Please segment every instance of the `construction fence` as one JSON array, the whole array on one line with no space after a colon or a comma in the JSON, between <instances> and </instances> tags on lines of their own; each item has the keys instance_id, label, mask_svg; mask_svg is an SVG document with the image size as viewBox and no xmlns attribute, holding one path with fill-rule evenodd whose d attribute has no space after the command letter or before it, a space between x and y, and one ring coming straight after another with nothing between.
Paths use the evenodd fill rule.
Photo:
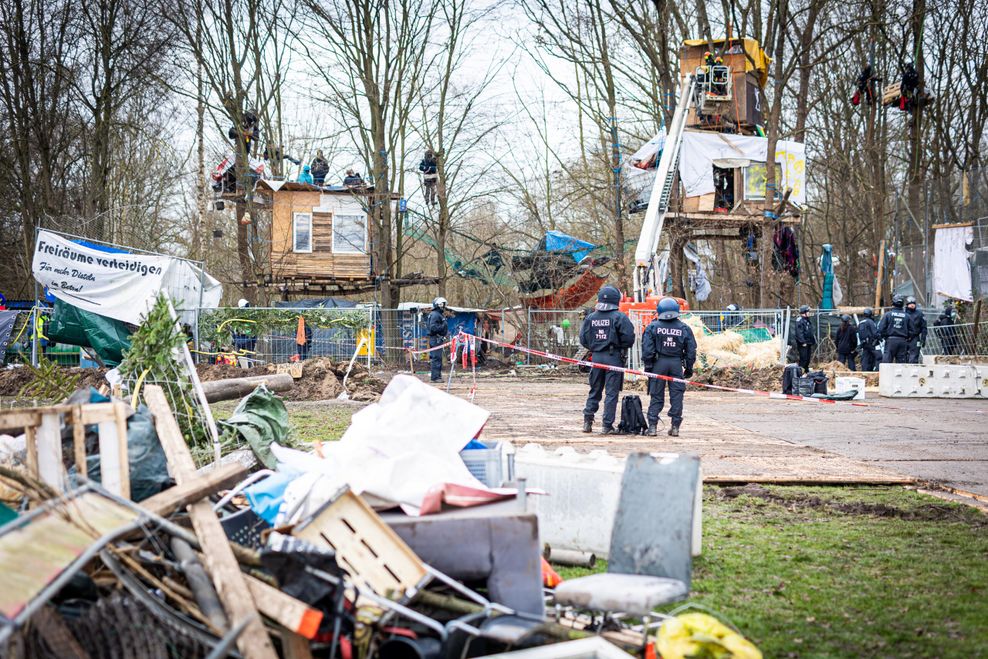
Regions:
<instances>
[{"instance_id":1,"label":"construction fence","mask_svg":"<svg viewBox=\"0 0 988 659\"><path fill-rule=\"evenodd\" d=\"M420 349L429 346L425 318L429 309L382 309L370 306L358 308L246 308L226 307L197 310L198 323L187 328L194 359L199 363L215 363L220 355L234 355L243 366L284 363L324 356L336 361L348 360L355 356L366 365L397 366L408 363L408 349ZM579 332L587 310L527 310L513 309L487 313L462 311L449 320L451 334L465 332L566 357L580 356ZM782 364L795 359L793 335L797 314L795 309L735 310L685 312L683 317L699 319L705 335L731 331L740 334L746 343L779 341ZM5 363L36 362L42 358L64 366L99 366L87 350L50 340L45 333L52 309L44 307L18 312L6 353ZM929 331L923 355L988 355L988 320L982 321L977 333L973 323L955 324L945 328L934 327L939 310L925 310ZM840 313L829 311L813 311L809 317L816 338L815 361L836 360L835 336L840 323ZM484 346L485 352L503 361L530 365L541 360L506 348ZM635 311L628 314L639 334L654 317L654 313ZM640 343L631 350L629 365L640 367ZM305 319L300 335L299 318ZM427 362L428 354L415 357Z\"/></svg>"}]
</instances>

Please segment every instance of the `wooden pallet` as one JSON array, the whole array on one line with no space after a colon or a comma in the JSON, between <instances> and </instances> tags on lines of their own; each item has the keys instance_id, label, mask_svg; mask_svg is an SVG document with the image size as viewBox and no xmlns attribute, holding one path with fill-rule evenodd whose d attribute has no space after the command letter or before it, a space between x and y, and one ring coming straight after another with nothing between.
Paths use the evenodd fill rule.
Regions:
<instances>
[{"instance_id":1,"label":"wooden pallet","mask_svg":"<svg viewBox=\"0 0 988 659\"><path fill-rule=\"evenodd\" d=\"M408 546L361 498L346 489L324 506L307 522L293 530L293 535L316 545L333 549L340 567L347 571L358 588L366 588L381 596L399 600L412 595L426 580L427 572L422 562Z\"/></svg>"},{"instance_id":2,"label":"wooden pallet","mask_svg":"<svg viewBox=\"0 0 988 659\"><path fill-rule=\"evenodd\" d=\"M14 409L0 412L0 430L24 428L26 442L28 475L39 479L61 493L67 490L67 476L63 463L61 432L63 422L72 427L74 459L78 473L84 477L88 475L85 446L85 426L97 424L99 439L100 471L102 487L113 493L130 499L129 463L127 449L127 407L123 402L116 401L108 403L98 403Z\"/></svg>"}]
</instances>

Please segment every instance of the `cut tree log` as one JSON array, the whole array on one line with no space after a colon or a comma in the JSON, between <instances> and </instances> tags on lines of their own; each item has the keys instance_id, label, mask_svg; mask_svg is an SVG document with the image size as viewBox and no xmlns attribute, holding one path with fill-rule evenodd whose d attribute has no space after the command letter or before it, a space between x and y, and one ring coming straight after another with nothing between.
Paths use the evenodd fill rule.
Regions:
<instances>
[{"instance_id":1,"label":"cut tree log","mask_svg":"<svg viewBox=\"0 0 988 659\"><path fill-rule=\"evenodd\" d=\"M225 609L232 628L245 624L244 631L237 637L237 647L246 659L276 659L277 655L259 615L253 598L219 520L208 501L200 501L189 505L189 514L197 537L202 548L206 566ZM197 478L196 469L188 447L160 386L145 385L144 397L155 419L156 430L173 476L178 484L182 485Z\"/></svg>"},{"instance_id":2,"label":"cut tree log","mask_svg":"<svg viewBox=\"0 0 988 659\"><path fill-rule=\"evenodd\" d=\"M206 399L209 403L235 399L248 395L257 387L263 384L272 391L279 392L290 390L294 384L292 375L274 373L268 375L226 379L203 382L202 386Z\"/></svg>"}]
</instances>

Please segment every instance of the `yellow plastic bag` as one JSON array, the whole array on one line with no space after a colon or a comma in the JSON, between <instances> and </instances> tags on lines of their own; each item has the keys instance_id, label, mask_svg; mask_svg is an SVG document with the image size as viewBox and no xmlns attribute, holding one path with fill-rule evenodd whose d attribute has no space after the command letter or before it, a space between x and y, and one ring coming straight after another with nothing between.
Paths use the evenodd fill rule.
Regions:
<instances>
[{"instance_id":1,"label":"yellow plastic bag","mask_svg":"<svg viewBox=\"0 0 988 659\"><path fill-rule=\"evenodd\" d=\"M762 655L756 646L712 616L702 613L693 612L683 614L665 621L658 632L657 647L662 659L686 659L697 656L712 657L716 659L762 659Z\"/></svg>"}]
</instances>

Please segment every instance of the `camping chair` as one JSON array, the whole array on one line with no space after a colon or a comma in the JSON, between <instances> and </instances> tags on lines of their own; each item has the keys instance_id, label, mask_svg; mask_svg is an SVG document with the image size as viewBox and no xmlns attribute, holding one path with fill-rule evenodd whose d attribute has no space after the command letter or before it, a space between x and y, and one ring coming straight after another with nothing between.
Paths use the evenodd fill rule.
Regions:
<instances>
[{"instance_id":1,"label":"camping chair","mask_svg":"<svg viewBox=\"0 0 988 659\"><path fill-rule=\"evenodd\" d=\"M642 617L646 634L654 607L686 599L691 590L691 545L695 495L699 482L699 457L686 455L659 458L646 453L635 453L628 456L622 480L621 493L612 533L607 572L562 582L553 593L557 607L565 606L607 614L622 613Z\"/></svg>"}]
</instances>

